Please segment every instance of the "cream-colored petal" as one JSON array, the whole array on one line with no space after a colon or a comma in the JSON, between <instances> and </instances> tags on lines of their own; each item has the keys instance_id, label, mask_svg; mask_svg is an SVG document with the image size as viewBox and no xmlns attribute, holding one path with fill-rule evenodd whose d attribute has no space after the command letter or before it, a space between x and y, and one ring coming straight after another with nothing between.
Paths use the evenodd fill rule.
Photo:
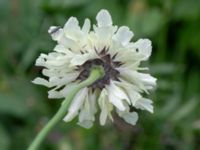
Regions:
<instances>
[{"instance_id":1,"label":"cream-colored petal","mask_svg":"<svg viewBox=\"0 0 200 150\"><path fill-rule=\"evenodd\" d=\"M57 76L51 77L49 78L49 82L54 86L55 85L59 86L57 85L61 86L62 85L67 85L69 83L73 81L78 77L79 73L78 72L75 72L71 73L66 73L64 77L60 78L61 77L55 77Z\"/></svg>"},{"instance_id":2,"label":"cream-colored petal","mask_svg":"<svg viewBox=\"0 0 200 150\"><path fill-rule=\"evenodd\" d=\"M156 85L156 81L158 80L150 75L151 74L138 73L139 78L147 88L147 89L151 89L155 87Z\"/></svg>"},{"instance_id":3,"label":"cream-colored petal","mask_svg":"<svg viewBox=\"0 0 200 150\"><path fill-rule=\"evenodd\" d=\"M55 46L54 51L61 53L63 53L68 56L71 57L73 57L74 54L68 49L62 45L59 45L59 44Z\"/></svg>"},{"instance_id":4,"label":"cream-colored petal","mask_svg":"<svg viewBox=\"0 0 200 150\"><path fill-rule=\"evenodd\" d=\"M71 30L80 30L79 22L78 21L76 17L70 17L64 26L64 30L66 31Z\"/></svg>"},{"instance_id":5,"label":"cream-colored petal","mask_svg":"<svg viewBox=\"0 0 200 150\"><path fill-rule=\"evenodd\" d=\"M122 82L119 82L119 86L123 88L127 94L130 99L132 105L134 106L137 100L138 100L142 97L139 92L141 91L134 85L127 82L122 79L119 80Z\"/></svg>"},{"instance_id":6,"label":"cream-colored petal","mask_svg":"<svg viewBox=\"0 0 200 150\"><path fill-rule=\"evenodd\" d=\"M85 53L87 54L78 54L71 59L71 65L74 66L81 65L87 61L88 60L93 59L96 57L92 55L94 54L90 53Z\"/></svg>"},{"instance_id":7,"label":"cream-colored petal","mask_svg":"<svg viewBox=\"0 0 200 150\"><path fill-rule=\"evenodd\" d=\"M117 83L119 82L110 81L109 90L110 93L111 91L112 95L115 95L113 96L118 97L118 99L125 100L130 104L130 102L129 98L123 89L118 86Z\"/></svg>"},{"instance_id":8,"label":"cream-colored petal","mask_svg":"<svg viewBox=\"0 0 200 150\"><path fill-rule=\"evenodd\" d=\"M108 99L108 94L106 90L104 88L101 92L101 93L98 100L99 105L101 109L100 118L100 125L104 125L107 119L108 113L109 113L107 109L106 103L107 97Z\"/></svg>"},{"instance_id":9,"label":"cream-colored petal","mask_svg":"<svg viewBox=\"0 0 200 150\"><path fill-rule=\"evenodd\" d=\"M63 98L63 95L59 92L54 89L53 89L49 91L48 92L48 98L51 99L58 99Z\"/></svg>"},{"instance_id":10,"label":"cream-colored petal","mask_svg":"<svg viewBox=\"0 0 200 150\"><path fill-rule=\"evenodd\" d=\"M135 49L137 49L139 54L141 54L143 56L142 59L142 60L146 60L150 57L152 50L152 45L150 40L148 39L140 39L134 43L134 44Z\"/></svg>"},{"instance_id":11,"label":"cream-colored petal","mask_svg":"<svg viewBox=\"0 0 200 150\"><path fill-rule=\"evenodd\" d=\"M82 29L83 32L87 34L88 33L89 33L91 27L90 20L89 19L85 19Z\"/></svg>"},{"instance_id":12,"label":"cream-colored petal","mask_svg":"<svg viewBox=\"0 0 200 150\"><path fill-rule=\"evenodd\" d=\"M153 103L150 99L143 98L139 99L137 102L136 100L135 106L136 108L149 111L149 112L153 113L153 107L152 103Z\"/></svg>"},{"instance_id":13,"label":"cream-colored petal","mask_svg":"<svg viewBox=\"0 0 200 150\"><path fill-rule=\"evenodd\" d=\"M62 29L59 27L55 26L51 26L48 31L48 32L51 36L53 40L58 41L63 35L64 34Z\"/></svg>"},{"instance_id":14,"label":"cream-colored petal","mask_svg":"<svg viewBox=\"0 0 200 150\"><path fill-rule=\"evenodd\" d=\"M94 117L91 111L91 106L88 99L88 95L86 95L84 103L82 108L81 109L79 116L79 122L83 122L85 120L93 120L94 122Z\"/></svg>"},{"instance_id":15,"label":"cream-colored petal","mask_svg":"<svg viewBox=\"0 0 200 150\"><path fill-rule=\"evenodd\" d=\"M93 125L93 121L89 120L85 120L81 122L76 123L82 127L86 128L87 129L91 128Z\"/></svg>"},{"instance_id":16,"label":"cream-colored petal","mask_svg":"<svg viewBox=\"0 0 200 150\"><path fill-rule=\"evenodd\" d=\"M59 59L55 60L57 59L51 60L47 60L46 62L46 66L49 66L49 68L54 67L59 67L69 63L67 59L62 58L60 59ZM63 61L62 62L62 60L63 60Z\"/></svg>"},{"instance_id":17,"label":"cream-colored petal","mask_svg":"<svg viewBox=\"0 0 200 150\"><path fill-rule=\"evenodd\" d=\"M82 46L86 45L88 33L90 29L90 23L89 19L86 19L83 26L82 31L81 29L79 25L79 24L78 20L74 17L71 17L67 22L64 27L64 29L65 37L70 39L74 41L78 45L79 49L76 49L77 52L81 50L82 48Z\"/></svg>"},{"instance_id":18,"label":"cream-colored petal","mask_svg":"<svg viewBox=\"0 0 200 150\"><path fill-rule=\"evenodd\" d=\"M101 113L100 114L100 125L103 125L101 126L105 125L107 119L108 113L109 112L105 109L102 109Z\"/></svg>"},{"instance_id":19,"label":"cream-colored petal","mask_svg":"<svg viewBox=\"0 0 200 150\"><path fill-rule=\"evenodd\" d=\"M91 128L95 119L95 116L94 116L96 112L96 96L95 94L97 93L93 93L90 91L88 91L88 95L86 97L83 107L81 109L79 116L79 120L78 125L82 126L83 127L89 129L87 128Z\"/></svg>"},{"instance_id":20,"label":"cream-colored petal","mask_svg":"<svg viewBox=\"0 0 200 150\"><path fill-rule=\"evenodd\" d=\"M72 120L78 113L78 112L82 105L84 101L86 94L87 96L88 89L86 88L84 88L78 92L74 98L68 110L68 114L65 116L64 121L68 122Z\"/></svg>"},{"instance_id":21,"label":"cream-colored petal","mask_svg":"<svg viewBox=\"0 0 200 150\"><path fill-rule=\"evenodd\" d=\"M61 78L65 76L66 74L70 74L74 72L74 68L71 68L67 66L63 66L62 68L57 67L55 68L46 68L48 69L44 68L42 71L42 74L48 77L57 76L57 77L61 77Z\"/></svg>"},{"instance_id":22,"label":"cream-colored petal","mask_svg":"<svg viewBox=\"0 0 200 150\"><path fill-rule=\"evenodd\" d=\"M95 114L97 111L97 99L98 101L97 96L97 92L96 91L92 92L90 89L88 96L88 98L90 105L90 112L91 110L92 114Z\"/></svg>"},{"instance_id":23,"label":"cream-colored petal","mask_svg":"<svg viewBox=\"0 0 200 150\"><path fill-rule=\"evenodd\" d=\"M132 71L132 70L127 69L120 72L121 73L120 75L126 80L136 85L141 89L146 92L148 91L146 90L149 90L155 87L156 83L156 78L155 78L148 74L140 73L136 71Z\"/></svg>"},{"instance_id":24,"label":"cream-colored petal","mask_svg":"<svg viewBox=\"0 0 200 150\"><path fill-rule=\"evenodd\" d=\"M112 37L114 33L117 29L117 27L116 26L104 27L97 27L95 26L93 27L94 29L96 40L93 40L93 43L96 48L101 51L104 47L110 47L112 44Z\"/></svg>"},{"instance_id":25,"label":"cream-colored petal","mask_svg":"<svg viewBox=\"0 0 200 150\"><path fill-rule=\"evenodd\" d=\"M32 83L40 85L43 85L47 87L52 87L51 83L48 81L42 78L39 77L35 78L32 82Z\"/></svg>"},{"instance_id":26,"label":"cream-colored petal","mask_svg":"<svg viewBox=\"0 0 200 150\"><path fill-rule=\"evenodd\" d=\"M78 84L74 82L73 84L73 82L68 84L59 92L64 96L62 97L67 97L69 93L70 93L73 88L74 90L74 87Z\"/></svg>"},{"instance_id":27,"label":"cream-colored petal","mask_svg":"<svg viewBox=\"0 0 200 150\"><path fill-rule=\"evenodd\" d=\"M46 61L45 60L47 57L47 55L42 53L40 55L36 60L36 64L34 65L39 66L45 66L46 65Z\"/></svg>"},{"instance_id":28,"label":"cream-colored petal","mask_svg":"<svg viewBox=\"0 0 200 150\"><path fill-rule=\"evenodd\" d=\"M125 96L124 98L124 93L117 93L117 91L115 91L115 88L113 84L111 83L110 85L105 88L108 90L108 94L109 102L110 102L116 107L120 110L123 111L126 109L123 103Z\"/></svg>"},{"instance_id":29,"label":"cream-colored petal","mask_svg":"<svg viewBox=\"0 0 200 150\"><path fill-rule=\"evenodd\" d=\"M100 119L100 125L105 125L107 118L108 116L112 121L112 117L111 112L113 110L113 106L112 105L108 100L108 91L105 89L104 88L101 92L98 100L99 106L101 108Z\"/></svg>"},{"instance_id":30,"label":"cream-colored petal","mask_svg":"<svg viewBox=\"0 0 200 150\"><path fill-rule=\"evenodd\" d=\"M73 51L75 51L75 52L80 50L80 46L78 44L75 40L65 36L63 36L58 40L58 44L62 44L61 45L65 46L65 48L70 49Z\"/></svg>"},{"instance_id":31,"label":"cream-colored petal","mask_svg":"<svg viewBox=\"0 0 200 150\"><path fill-rule=\"evenodd\" d=\"M123 118L126 122L132 125L135 125L138 119L138 114L135 112L123 112L117 111L119 116Z\"/></svg>"},{"instance_id":32,"label":"cream-colored petal","mask_svg":"<svg viewBox=\"0 0 200 150\"><path fill-rule=\"evenodd\" d=\"M110 13L106 10L103 9L101 10L100 11L97 15L96 17L97 23L99 27L111 26L112 24L112 19Z\"/></svg>"},{"instance_id":33,"label":"cream-colored petal","mask_svg":"<svg viewBox=\"0 0 200 150\"><path fill-rule=\"evenodd\" d=\"M117 97L116 97L113 95L109 93L109 101L116 107L122 111L126 110L125 109L124 105L123 104L122 100Z\"/></svg>"},{"instance_id":34,"label":"cream-colored petal","mask_svg":"<svg viewBox=\"0 0 200 150\"><path fill-rule=\"evenodd\" d=\"M126 26L121 26L113 37L113 39L125 46L126 45L127 45L133 36L134 35L132 31L130 31L130 29Z\"/></svg>"},{"instance_id":35,"label":"cream-colored petal","mask_svg":"<svg viewBox=\"0 0 200 150\"><path fill-rule=\"evenodd\" d=\"M114 59L117 61L125 62L124 63L124 65L128 65L129 63L129 66L138 63L139 60L136 56L136 54L133 50L124 48L122 49L115 48L114 50L117 51L118 54L116 58Z\"/></svg>"},{"instance_id":36,"label":"cream-colored petal","mask_svg":"<svg viewBox=\"0 0 200 150\"><path fill-rule=\"evenodd\" d=\"M130 90L128 90L128 94L129 94L131 100L131 104L134 105L135 105L136 101L141 98L141 96L138 92L134 91L134 89Z\"/></svg>"}]
</instances>

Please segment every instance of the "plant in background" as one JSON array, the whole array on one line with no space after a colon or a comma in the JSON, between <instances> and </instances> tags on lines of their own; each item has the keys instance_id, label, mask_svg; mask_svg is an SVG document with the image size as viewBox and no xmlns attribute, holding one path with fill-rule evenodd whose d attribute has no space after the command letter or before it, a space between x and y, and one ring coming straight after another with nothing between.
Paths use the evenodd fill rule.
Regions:
<instances>
[{"instance_id":1,"label":"plant in background","mask_svg":"<svg viewBox=\"0 0 200 150\"><path fill-rule=\"evenodd\" d=\"M53 52L47 54L41 54L36 61L36 65L44 67L42 72L48 79L38 77L32 83L43 85L51 88L48 93L48 98L66 98L63 102L60 109L39 134L33 142L29 149L32 150L36 149L51 129L61 120L68 122L78 116L78 124L86 128L92 127L97 109L100 108L100 124L104 125L108 117L113 122L112 111L116 111L118 115L124 119L129 124L135 125L138 119L138 114L133 110L138 109L146 110L153 113L153 108L151 100L143 97L143 93L148 93L148 91L154 88L156 84L156 79L149 74L141 72L148 69L140 66L141 62L149 59L152 50L151 41L147 39L140 39L135 42L131 42L133 34L127 26L118 27L113 25L111 16L107 10L102 10L96 15L97 25L93 25L93 30L90 30L91 26L89 19L85 19L82 29L79 25L78 20L74 17L69 18L63 28L54 26L50 27L49 32L54 40L58 43L55 47Z\"/></svg>"}]
</instances>

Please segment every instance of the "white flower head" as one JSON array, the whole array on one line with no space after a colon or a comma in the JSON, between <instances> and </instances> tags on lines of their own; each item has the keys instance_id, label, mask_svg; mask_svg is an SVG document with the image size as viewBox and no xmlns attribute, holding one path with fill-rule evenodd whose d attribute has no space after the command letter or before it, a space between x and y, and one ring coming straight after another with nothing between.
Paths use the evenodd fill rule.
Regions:
<instances>
[{"instance_id":1,"label":"white flower head","mask_svg":"<svg viewBox=\"0 0 200 150\"><path fill-rule=\"evenodd\" d=\"M79 121L78 124L86 128L90 128L95 120L95 115L98 109L100 109L100 124L104 125L109 118L113 122L112 113L114 111L128 123L134 125L135 125L138 119L138 114L130 108L145 110L153 113L152 100L143 97L142 93L148 93L148 91L154 88L156 84L156 79L149 74L140 72L140 70L145 69L140 67L140 63L147 60L150 56L152 50L151 41L147 39L140 39L135 42L131 42L131 40L134 35L127 26L118 27L113 25L111 16L107 10L100 10L96 17L97 25L93 25L93 30L89 30L91 29L90 19L86 19L82 27L79 26L78 20L74 17L70 17L63 28L54 26L50 27L48 32L57 43L54 49L54 51L48 54L41 54L36 61L36 65L44 67L41 73L49 79L37 78L32 83L43 85L52 89L48 90L48 98L66 98L71 88L88 77L90 73L90 69L95 65L99 65L103 67L105 72L105 75L90 86L79 91L72 102L69 108L68 113L64 119L64 121L68 122L75 118L78 114Z\"/></svg>"}]
</instances>

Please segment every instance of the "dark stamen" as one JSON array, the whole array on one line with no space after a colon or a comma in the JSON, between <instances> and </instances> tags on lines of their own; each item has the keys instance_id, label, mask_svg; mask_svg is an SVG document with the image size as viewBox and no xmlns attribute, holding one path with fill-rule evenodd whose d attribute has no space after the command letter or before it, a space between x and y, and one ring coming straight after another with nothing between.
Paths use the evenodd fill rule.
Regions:
<instances>
[{"instance_id":1,"label":"dark stamen","mask_svg":"<svg viewBox=\"0 0 200 150\"><path fill-rule=\"evenodd\" d=\"M58 31L61 27L57 26L59 27L56 27L49 33L52 34Z\"/></svg>"},{"instance_id":2,"label":"dark stamen","mask_svg":"<svg viewBox=\"0 0 200 150\"><path fill-rule=\"evenodd\" d=\"M112 57L113 61L115 59L118 54L119 53L115 53Z\"/></svg>"}]
</instances>

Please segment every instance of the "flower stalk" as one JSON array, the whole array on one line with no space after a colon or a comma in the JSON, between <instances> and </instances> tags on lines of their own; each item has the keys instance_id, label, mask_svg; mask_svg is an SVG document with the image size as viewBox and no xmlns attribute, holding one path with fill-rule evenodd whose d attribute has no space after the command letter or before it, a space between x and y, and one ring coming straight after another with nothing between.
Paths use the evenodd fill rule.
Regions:
<instances>
[{"instance_id":1,"label":"flower stalk","mask_svg":"<svg viewBox=\"0 0 200 150\"><path fill-rule=\"evenodd\" d=\"M103 68L99 66L96 66L91 69L91 71L89 77L75 86L71 91L68 96L63 102L63 103L58 111L53 117L47 124L39 133L29 147L28 150L37 150L40 145L45 138L48 134L57 124L58 123L65 117L68 111L68 109L72 101L75 96L82 88L87 87L94 83L96 81L104 76L104 72Z\"/></svg>"}]
</instances>

